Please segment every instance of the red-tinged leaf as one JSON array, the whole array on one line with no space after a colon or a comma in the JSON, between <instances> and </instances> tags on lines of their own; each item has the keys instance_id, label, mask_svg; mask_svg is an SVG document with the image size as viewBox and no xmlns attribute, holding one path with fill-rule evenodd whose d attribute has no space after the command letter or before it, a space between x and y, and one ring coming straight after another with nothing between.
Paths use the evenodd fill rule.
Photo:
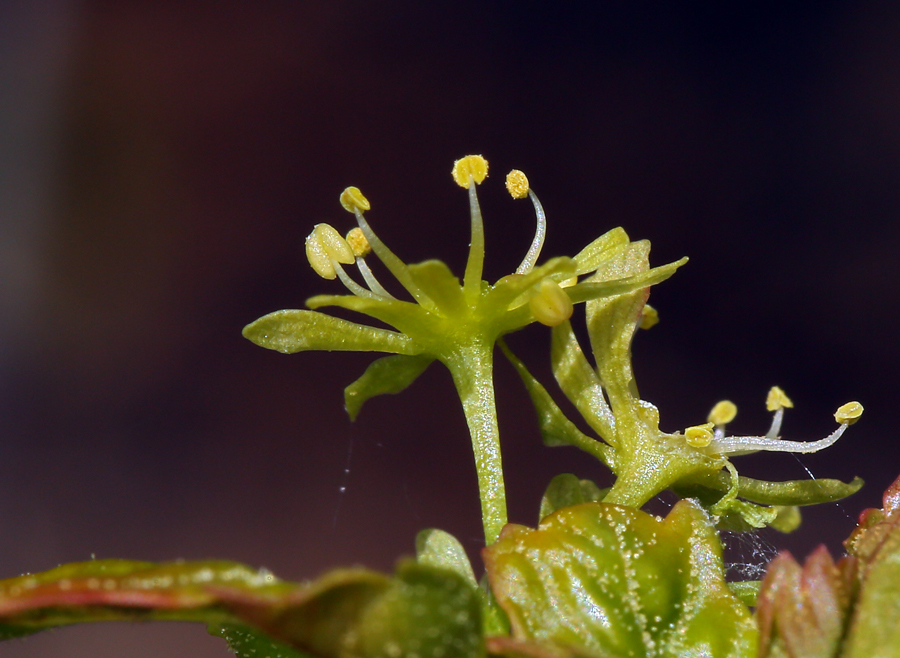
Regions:
<instances>
[{"instance_id":1,"label":"red-tinged leaf","mask_svg":"<svg viewBox=\"0 0 900 658\"><path fill-rule=\"evenodd\" d=\"M237 655L251 654L258 646L284 647L322 658L353 655L391 658L419 653L447 658L478 656L484 653L479 602L474 586L454 572L408 561L400 564L394 578L359 568L333 571L307 585L278 581L271 574L228 562L171 563L158 565L120 560L103 560L66 565L51 571L0 581L0 638L16 636L59 625L93 621L166 619L203 622L215 629L247 629L247 637L235 637Z\"/></svg>"},{"instance_id":2,"label":"red-tinged leaf","mask_svg":"<svg viewBox=\"0 0 900 658\"><path fill-rule=\"evenodd\" d=\"M515 646L492 640L489 649L503 655L566 656L684 656L746 657L754 654L756 633L749 610L727 589L719 542L710 518L695 501L680 501L664 520L629 507L594 502L563 508L543 519L537 530L509 524L497 542L483 551L492 589L511 622ZM529 652L533 644L540 645L546 654Z\"/></svg>"},{"instance_id":3,"label":"red-tinged leaf","mask_svg":"<svg viewBox=\"0 0 900 658\"><path fill-rule=\"evenodd\" d=\"M770 565L761 587L757 602L757 618L760 631L759 658L774 656L794 658L831 658L839 656L853 594L856 560L848 557L835 564L825 547L821 546L807 558L802 568L788 552L781 553Z\"/></svg>"},{"instance_id":4,"label":"red-tinged leaf","mask_svg":"<svg viewBox=\"0 0 900 658\"><path fill-rule=\"evenodd\" d=\"M900 566L900 477L884 493L882 510L868 509L861 514L859 525L845 543L846 549L859 560L858 579L859 591L847 634L843 656L847 658L883 658L900 656Z\"/></svg>"}]
</instances>

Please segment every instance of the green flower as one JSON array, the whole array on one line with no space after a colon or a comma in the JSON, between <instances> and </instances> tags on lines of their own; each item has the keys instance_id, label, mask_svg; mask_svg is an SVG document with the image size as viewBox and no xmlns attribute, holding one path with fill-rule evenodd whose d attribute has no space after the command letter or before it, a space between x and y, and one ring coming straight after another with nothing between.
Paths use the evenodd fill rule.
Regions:
<instances>
[{"instance_id":1,"label":"green flower","mask_svg":"<svg viewBox=\"0 0 900 658\"><path fill-rule=\"evenodd\" d=\"M796 506L836 500L855 492L863 485L859 478L850 483L822 479L773 483L739 476L729 457L762 450L801 453L815 452L832 445L863 412L858 402L847 403L834 415L840 427L826 439L805 443L778 439L785 407L794 406L781 389L773 387L766 404L775 414L771 428L764 436L727 436L725 427L736 415L737 407L727 399L715 405L706 424L687 428L684 433L661 431L659 409L639 396L631 364L632 338L639 327L649 327L657 322L656 312L646 305L649 288L613 297L599 298L586 303L588 332L597 366L592 366L585 357L568 320L553 328L551 355L553 373L561 389L601 440L586 435L567 419L544 388L507 349L507 354L520 374L538 411L545 442L549 445L575 445L603 461L617 477L604 502L639 507L670 487L684 497L697 497L717 519L721 528L744 530L769 525L788 532L800 523ZM603 261L589 280L636 276L649 270L647 242L625 243L620 250Z\"/></svg>"},{"instance_id":2,"label":"green flower","mask_svg":"<svg viewBox=\"0 0 900 658\"><path fill-rule=\"evenodd\" d=\"M345 397L350 417L355 418L364 402L376 394L399 392L412 383L432 361L438 360L449 369L463 406L474 447L487 543L493 543L507 519L492 377L494 344L504 335L536 322L557 327L572 315L573 304L642 290L669 277L687 259L638 273L607 277L595 275L580 283L578 277L594 272L631 242L623 230L614 229L596 239L573 258L558 257L536 266L547 229L544 211L522 172L510 172L506 185L513 198L529 197L536 211L538 228L533 242L517 271L491 284L482 280L485 235L475 187L487 177L488 165L482 156L468 156L456 162L452 172L455 182L468 190L472 237L462 283L442 261L432 260L407 265L376 236L363 214L371 205L358 189L350 186L341 195L342 206L354 215L359 226L343 238L329 225L319 224L307 240L307 254L312 267L325 278L339 278L352 295L319 295L306 300L310 310L285 310L269 314L245 327L243 335L260 346L288 353L310 350L376 351L393 355L376 360L360 379L346 388ZM394 296L377 279L364 258L370 249L409 296L405 300ZM394 327L396 331L359 324L315 311L331 305L362 313ZM355 264L365 285L355 282L343 267Z\"/></svg>"}]
</instances>

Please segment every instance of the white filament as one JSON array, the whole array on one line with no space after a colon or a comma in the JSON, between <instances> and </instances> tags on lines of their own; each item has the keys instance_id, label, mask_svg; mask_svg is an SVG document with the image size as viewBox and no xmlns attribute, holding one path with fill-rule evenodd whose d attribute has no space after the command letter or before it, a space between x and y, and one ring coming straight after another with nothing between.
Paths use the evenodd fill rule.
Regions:
<instances>
[{"instance_id":1,"label":"white filament","mask_svg":"<svg viewBox=\"0 0 900 658\"><path fill-rule=\"evenodd\" d=\"M528 193L529 197L532 202L535 209L537 221L537 227L533 241L525 257L515 272L518 274L526 274L530 272L534 266L541 252L546 234L546 218L545 213L537 197L532 190L528 189Z\"/></svg>"}]
</instances>

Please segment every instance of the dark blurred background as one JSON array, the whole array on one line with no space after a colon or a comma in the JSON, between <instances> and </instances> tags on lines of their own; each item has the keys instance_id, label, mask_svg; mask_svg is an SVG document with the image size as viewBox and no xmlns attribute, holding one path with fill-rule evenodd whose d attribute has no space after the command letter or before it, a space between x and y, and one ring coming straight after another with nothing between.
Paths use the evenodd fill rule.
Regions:
<instances>
[{"instance_id":1,"label":"dark blurred background","mask_svg":"<svg viewBox=\"0 0 900 658\"><path fill-rule=\"evenodd\" d=\"M692 261L651 296L663 323L636 340L636 370L643 397L660 406L664 430L700 423L717 399L732 398L742 411L731 428L740 433L766 432L766 390L777 383L795 400L783 428L786 438L817 439L833 431L833 409L853 398L867 406L863 420L825 455L756 455L736 460L742 474L770 479L863 476L869 484L853 499L807 512L804 532L737 543L734 560L759 561L778 546L805 555L823 538L836 553L861 507L879 506L880 494L900 471L894 433L900 186L900 4L887 2L590 3L353 1L222 3L52 0L2 3L0 25L0 566L5 577L97 556L157 560L220 557L268 567L283 578L301 579L345 563L390 569L397 556L411 553L416 530L434 525L455 533L475 556L482 532L465 423L446 371L436 365L402 396L374 400L352 425L342 409L342 388L360 374L372 356L339 353L284 356L255 347L240 337L241 326L272 310L301 307L309 295L342 290L310 271L302 242L316 221L351 227L337 197L346 185L358 185L374 204L369 218L383 239L407 262L441 257L461 272L468 238L467 201L448 175L454 158L483 152L493 169L480 193L487 224L487 276L492 280L514 270L531 239L533 217L528 204L510 201L501 184L510 167L526 170L550 217L546 255L572 254L603 231L622 224L633 238L650 238L656 265L687 255ZM561 470L608 483L604 469L573 450L542 448L523 388L505 361L498 361L499 408L512 521L534 524L542 487ZM16 658L225 657L225 645L195 627L172 625L69 628L4 645L0 654ZM546 379L549 332L539 325L511 338L511 345Z\"/></svg>"}]
</instances>

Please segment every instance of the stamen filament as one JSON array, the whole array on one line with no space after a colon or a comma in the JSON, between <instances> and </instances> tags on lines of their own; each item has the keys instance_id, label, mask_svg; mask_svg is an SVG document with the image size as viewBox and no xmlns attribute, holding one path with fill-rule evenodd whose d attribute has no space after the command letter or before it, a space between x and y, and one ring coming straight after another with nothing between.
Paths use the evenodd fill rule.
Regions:
<instances>
[{"instance_id":1,"label":"stamen filament","mask_svg":"<svg viewBox=\"0 0 900 658\"><path fill-rule=\"evenodd\" d=\"M763 451L786 452L806 454L820 451L834 444L842 435L849 425L845 423L839 426L832 434L820 440L808 442L781 440L768 437L740 437L732 436L722 439L715 437L708 447L709 451L720 454L731 454L748 451Z\"/></svg>"},{"instance_id":2,"label":"stamen filament","mask_svg":"<svg viewBox=\"0 0 900 658\"><path fill-rule=\"evenodd\" d=\"M354 281L345 271L340 263L333 259L332 260L332 265L338 277L341 281L354 295L365 298L376 299L380 298L380 296L364 288Z\"/></svg>"},{"instance_id":3,"label":"stamen filament","mask_svg":"<svg viewBox=\"0 0 900 658\"><path fill-rule=\"evenodd\" d=\"M534 192L529 188L528 195L535 209L537 221L537 226L535 235L532 243L522 262L516 270L516 274L526 274L531 271L540 255L546 234L546 216L542 206Z\"/></svg>"},{"instance_id":4,"label":"stamen filament","mask_svg":"<svg viewBox=\"0 0 900 658\"><path fill-rule=\"evenodd\" d=\"M784 407L781 407L776 410L770 427L765 436L768 439L776 439L780 432L784 414Z\"/></svg>"},{"instance_id":5,"label":"stamen filament","mask_svg":"<svg viewBox=\"0 0 900 658\"><path fill-rule=\"evenodd\" d=\"M356 257L356 264L371 291L384 298L391 299L397 299L387 291L378 281L363 257Z\"/></svg>"},{"instance_id":6,"label":"stamen filament","mask_svg":"<svg viewBox=\"0 0 900 658\"><path fill-rule=\"evenodd\" d=\"M477 197L475 180L470 173L469 178L468 190L471 220L471 241L464 276L463 288L467 299L472 300L479 295L483 273L484 251L484 231L482 217Z\"/></svg>"},{"instance_id":7,"label":"stamen filament","mask_svg":"<svg viewBox=\"0 0 900 658\"><path fill-rule=\"evenodd\" d=\"M411 279L406 264L393 253L377 236L368 224L359 208L354 208L353 211L359 226L375 253L401 285L409 292L418 303L430 310L434 308L434 303L418 287Z\"/></svg>"}]
</instances>

